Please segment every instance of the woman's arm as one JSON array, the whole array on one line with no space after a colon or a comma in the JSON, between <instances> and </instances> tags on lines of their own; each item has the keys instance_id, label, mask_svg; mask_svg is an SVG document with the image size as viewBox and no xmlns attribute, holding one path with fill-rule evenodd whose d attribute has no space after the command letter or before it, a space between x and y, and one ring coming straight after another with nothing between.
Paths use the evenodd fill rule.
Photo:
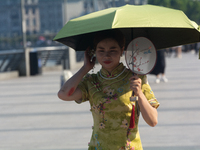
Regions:
<instances>
[{"instance_id":1,"label":"woman's arm","mask_svg":"<svg viewBox=\"0 0 200 150\"><path fill-rule=\"evenodd\" d=\"M158 116L156 108L155 108L150 105L142 91L141 86L142 81L141 80L137 75L135 75L130 78L130 87L134 92L135 95L138 96L138 102L140 109L142 115L144 119L147 124L153 127L157 124L157 118Z\"/></svg>"},{"instance_id":2,"label":"woman's arm","mask_svg":"<svg viewBox=\"0 0 200 150\"><path fill-rule=\"evenodd\" d=\"M60 90L59 89L58 96L59 98L66 101L79 100L83 99L82 98L82 93L80 89L76 87L78 86L78 85L86 74L93 68L95 63L95 59L94 59L91 61L90 62L91 56L88 55L89 48L85 51L84 64L77 73L72 76L69 80L67 80Z\"/></svg>"}]
</instances>

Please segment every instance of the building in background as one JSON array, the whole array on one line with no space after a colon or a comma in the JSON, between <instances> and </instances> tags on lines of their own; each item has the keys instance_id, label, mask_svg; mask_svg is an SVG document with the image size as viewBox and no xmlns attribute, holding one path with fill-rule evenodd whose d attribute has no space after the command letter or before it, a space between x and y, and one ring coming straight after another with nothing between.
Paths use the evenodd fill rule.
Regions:
<instances>
[{"instance_id":1,"label":"building in background","mask_svg":"<svg viewBox=\"0 0 200 150\"><path fill-rule=\"evenodd\" d=\"M25 0L25 13L24 17L25 15L26 25L26 32L28 35L33 34L39 33L40 31L40 13L38 5L38 0Z\"/></svg>"},{"instance_id":2,"label":"building in background","mask_svg":"<svg viewBox=\"0 0 200 150\"><path fill-rule=\"evenodd\" d=\"M65 23L71 19L90 13L96 11L111 7L118 7L127 4L134 4L138 5L147 3L147 0L24 0L24 5L25 10L24 12L25 24L27 47L49 46L50 45L55 46L60 44L52 41L52 40L58 31L62 28ZM23 48L22 19L22 15L21 0L0 0L0 50L4 50L15 49Z\"/></svg>"},{"instance_id":3,"label":"building in background","mask_svg":"<svg viewBox=\"0 0 200 150\"><path fill-rule=\"evenodd\" d=\"M10 37L20 35L22 32L21 19L21 4L20 0L0 0L0 37Z\"/></svg>"},{"instance_id":4,"label":"building in background","mask_svg":"<svg viewBox=\"0 0 200 150\"><path fill-rule=\"evenodd\" d=\"M39 33L57 33L63 26L63 7L62 9L63 0L40 0L38 4L39 11L40 29Z\"/></svg>"}]
</instances>

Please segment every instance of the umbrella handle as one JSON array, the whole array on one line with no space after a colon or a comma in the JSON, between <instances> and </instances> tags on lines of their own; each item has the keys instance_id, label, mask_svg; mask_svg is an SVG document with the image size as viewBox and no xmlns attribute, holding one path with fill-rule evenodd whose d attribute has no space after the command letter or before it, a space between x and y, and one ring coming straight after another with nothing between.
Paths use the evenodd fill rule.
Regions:
<instances>
[{"instance_id":1,"label":"umbrella handle","mask_svg":"<svg viewBox=\"0 0 200 150\"><path fill-rule=\"evenodd\" d=\"M130 98L130 101L134 101L133 102L138 100L138 96L134 96L134 92L133 90L132 95Z\"/></svg>"},{"instance_id":2,"label":"umbrella handle","mask_svg":"<svg viewBox=\"0 0 200 150\"><path fill-rule=\"evenodd\" d=\"M133 102L138 100L138 96L134 96L134 91L132 91L132 96L130 97L130 101L134 101ZM133 74L134 76L134 73Z\"/></svg>"}]
</instances>

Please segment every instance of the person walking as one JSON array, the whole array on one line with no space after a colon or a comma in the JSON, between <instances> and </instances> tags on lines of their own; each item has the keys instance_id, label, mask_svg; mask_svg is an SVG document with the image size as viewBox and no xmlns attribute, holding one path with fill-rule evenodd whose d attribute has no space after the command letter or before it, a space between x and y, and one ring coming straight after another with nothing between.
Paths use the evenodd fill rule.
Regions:
<instances>
[{"instance_id":1,"label":"person walking","mask_svg":"<svg viewBox=\"0 0 200 150\"><path fill-rule=\"evenodd\" d=\"M158 50L157 53L157 60L154 68L150 73L150 74L156 75L155 83L160 83L161 81L166 82L168 82L168 80L165 75L166 62L165 57L165 50Z\"/></svg>"}]
</instances>

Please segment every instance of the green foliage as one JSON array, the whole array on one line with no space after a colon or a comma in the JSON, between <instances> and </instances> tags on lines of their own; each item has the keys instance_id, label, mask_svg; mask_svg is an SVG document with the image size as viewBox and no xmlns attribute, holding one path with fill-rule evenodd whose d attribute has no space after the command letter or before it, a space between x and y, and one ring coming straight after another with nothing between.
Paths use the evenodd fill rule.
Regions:
<instances>
[{"instance_id":1,"label":"green foliage","mask_svg":"<svg viewBox=\"0 0 200 150\"><path fill-rule=\"evenodd\" d=\"M183 11L188 17L189 18L194 21L198 24L200 24L200 1L198 0L148 0L148 3L154 5L162 6L170 8L178 9Z\"/></svg>"}]
</instances>

